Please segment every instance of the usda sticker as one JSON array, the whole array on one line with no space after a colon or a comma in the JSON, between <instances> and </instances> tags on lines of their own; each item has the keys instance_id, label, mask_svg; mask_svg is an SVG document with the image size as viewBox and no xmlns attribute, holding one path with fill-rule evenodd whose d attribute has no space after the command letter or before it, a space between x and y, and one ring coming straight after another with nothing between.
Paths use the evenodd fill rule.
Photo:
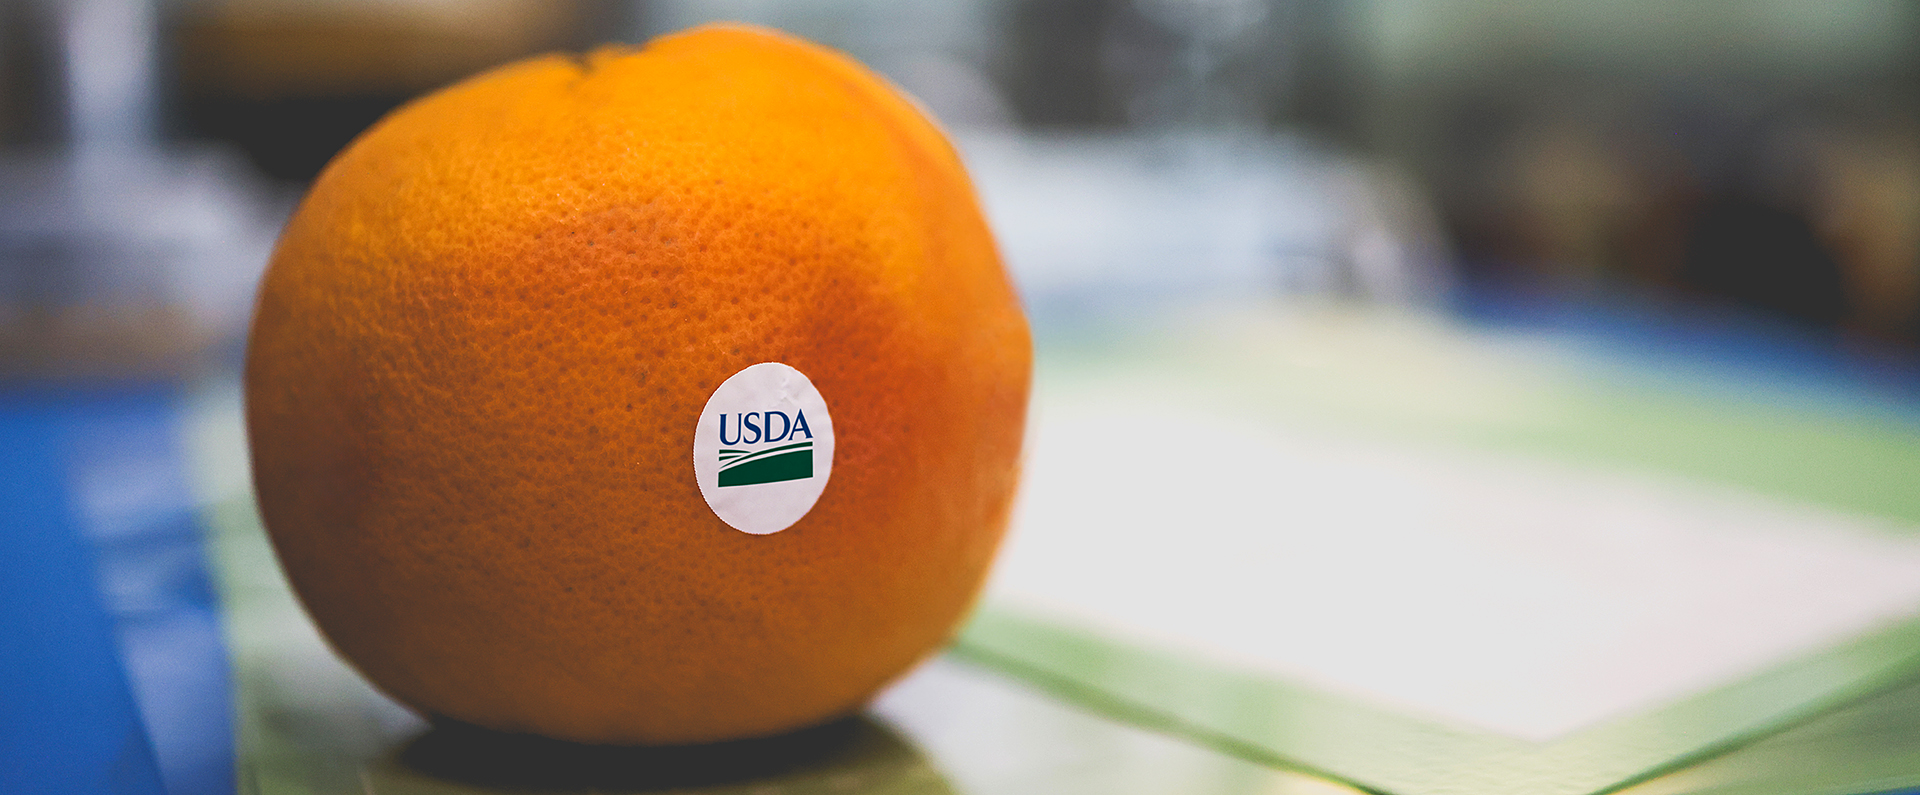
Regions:
<instances>
[{"instance_id":1,"label":"usda sticker","mask_svg":"<svg viewBox=\"0 0 1920 795\"><path fill-rule=\"evenodd\" d=\"M749 366L724 381L711 396L697 422L693 452L695 476L703 496L716 515L732 527L750 534L763 535L785 530L811 511L830 477L834 451L834 436L831 418L824 400L804 373L782 363L767 362Z\"/></svg>"}]
</instances>

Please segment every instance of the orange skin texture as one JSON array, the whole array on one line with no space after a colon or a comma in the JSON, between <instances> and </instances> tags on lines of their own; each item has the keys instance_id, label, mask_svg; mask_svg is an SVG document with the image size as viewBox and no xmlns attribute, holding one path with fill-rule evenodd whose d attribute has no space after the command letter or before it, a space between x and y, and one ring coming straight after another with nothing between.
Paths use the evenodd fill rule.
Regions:
<instances>
[{"instance_id":1,"label":"orange skin texture","mask_svg":"<svg viewBox=\"0 0 1920 795\"><path fill-rule=\"evenodd\" d=\"M244 375L255 481L263 519L294 588L334 648L386 693L426 714L579 742L622 744L690 743L773 734L845 715L946 641L975 598L1002 535L1016 483L1032 364L1029 331L959 158L943 134L905 96L847 57L777 33L727 25L661 38L643 48L537 58L490 71L410 104L375 125L325 169L283 233L262 284ZM732 373L761 361L785 362L809 376L829 405L838 443L828 486L810 513L785 531L759 537L731 529L704 504L691 465L694 427L709 395Z\"/></svg>"}]
</instances>

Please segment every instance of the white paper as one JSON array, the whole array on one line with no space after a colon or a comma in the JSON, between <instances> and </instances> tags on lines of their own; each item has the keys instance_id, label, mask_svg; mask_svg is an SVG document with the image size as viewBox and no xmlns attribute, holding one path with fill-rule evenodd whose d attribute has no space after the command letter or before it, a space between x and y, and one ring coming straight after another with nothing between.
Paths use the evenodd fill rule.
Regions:
<instances>
[{"instance_id":1,"label":"white paper","mask_svg":"<svg viewBox=\"0 0 1920 795\"><path fill-rule=\"evenodd\" d=\"M1491 454L1373 442L1291 428L1271 417L1223 415L1144 397L1091 398L1084 395L1038 401L1015 523L990 587L996 600L1095 625L1139 642L1177 649L1370 700L1410 712L1524 739L1547 740L1609 718L1632 715L1920 611L1920 543L1885 523L1698 484Z\"/></svg>"}]
</instances>

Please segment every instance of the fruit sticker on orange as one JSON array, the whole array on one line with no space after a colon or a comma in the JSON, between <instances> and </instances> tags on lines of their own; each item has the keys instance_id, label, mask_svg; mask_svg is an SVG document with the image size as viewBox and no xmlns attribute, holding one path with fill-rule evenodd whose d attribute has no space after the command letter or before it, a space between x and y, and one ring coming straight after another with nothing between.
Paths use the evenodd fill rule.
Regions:
<instances>
[{"instance_id":1,"label":"fruit sticker on orange","mask_svg":"<svg viewBox=\"0 0 1920 795\"><path fill-rule=\"evenodd\" d=\"M751 365L728 378L712 393L697 422L693 450L694 473L703 497L715 514L733 528L754 535L769 535L792 526L808 513L819 498L831 474L834 449L833 425L826 403L808 377L791 366L773 361Z\"/></svg>"}]
</instances>

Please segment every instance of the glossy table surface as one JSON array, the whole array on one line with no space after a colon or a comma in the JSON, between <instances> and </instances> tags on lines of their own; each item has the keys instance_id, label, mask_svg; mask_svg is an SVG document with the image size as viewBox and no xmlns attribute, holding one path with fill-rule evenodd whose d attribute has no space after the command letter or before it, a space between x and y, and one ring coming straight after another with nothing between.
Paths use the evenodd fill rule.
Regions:
<instances>
[{"instance_id":1,"label":"glossy table surface","mask_svg":"<svg viewBox=\"0 0 1920 795\"><path fill-rule=\"evenodd\" d=\"M1304 775L1272 768L1188 741L1108 719L1066 704L993 672L942 657L926 663L884 693L864 715L800 735L731 747L655 750L597 749L429 726L370 688L328 651L282 583L265 540L245 504L232 503L216 511L217 553L227 577L230 634L239 681L241 793L703 792L772 795L779 793L1151 793L1252 793L1330 795L1354 790Z\"/></svg>"}]
</instances>

